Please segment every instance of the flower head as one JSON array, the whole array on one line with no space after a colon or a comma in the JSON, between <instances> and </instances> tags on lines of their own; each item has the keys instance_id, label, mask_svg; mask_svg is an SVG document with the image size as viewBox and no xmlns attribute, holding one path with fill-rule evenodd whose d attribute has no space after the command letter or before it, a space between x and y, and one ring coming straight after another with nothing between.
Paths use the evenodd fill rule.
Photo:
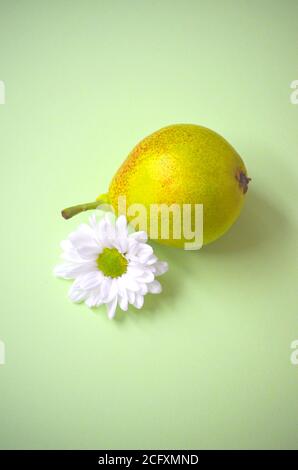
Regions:
<instances>
[{"instance_id":1,"label":"flower head","mask_svg":"<svg viewBox=\"0 0 298 470\"><path fill-rule=\"evenodd\" d=\"M69 291L69 297L74 302L84 302L90 308L105 304L107 308L108 317L113 319L118 304L123 311L128 310L128 305L131 304L139 309L143 306L144 296L148 293L160 293L162 289L160 283L154 278L166 272L168 268L167 263L159 261L154 254L151 246L147 244L147 234L142 231L129 233L127 222L125 216L121 216L114 222L106 215L98 222L94 214L89 218L89 224L82 224L60 244L63 251L62 257L65 262L55 268L54 274L65 279L75 279Z\"/></svg>"}]
</instances>

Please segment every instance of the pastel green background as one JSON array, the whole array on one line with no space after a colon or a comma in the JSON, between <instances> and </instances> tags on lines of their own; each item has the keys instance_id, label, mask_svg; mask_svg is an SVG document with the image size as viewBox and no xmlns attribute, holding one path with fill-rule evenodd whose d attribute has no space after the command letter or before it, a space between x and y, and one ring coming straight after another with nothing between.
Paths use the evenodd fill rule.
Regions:
<instances>
[{"instance_id":1,"label":"pastel green background","mask_svg":"<svg viewBox=\"0 0 298 470\"><path fill-rule=\"evenodd\" d=\"M296 306L298 105L290 104L290 83L297 78L298 1L197 1L193 0L111 1L29 1L0 0L0 78L6 84L6 104L0 106L1 204L1 294L0 338L6 344L6 364L0 367L0 448L121 448L185 448L298 448L298 367L290 364L291 342L298 338L298 314ZM164 295L147 297L143 311L133 309L109 322L103 309L92 311L67 300L68 282L54 279L51 268L59 262L59 242L79 223L88 219L86 214L65 222L58 213L64 206L90 200L107 189L110 179L131 148L144 136L165 125L179 122L199 123L217 131L233 144L242 156L253 179L241 218L224 238L198 252L184 252L157 246L158 255L169 262L169 271L162 279Z\"/></svg>"}]
</instances>

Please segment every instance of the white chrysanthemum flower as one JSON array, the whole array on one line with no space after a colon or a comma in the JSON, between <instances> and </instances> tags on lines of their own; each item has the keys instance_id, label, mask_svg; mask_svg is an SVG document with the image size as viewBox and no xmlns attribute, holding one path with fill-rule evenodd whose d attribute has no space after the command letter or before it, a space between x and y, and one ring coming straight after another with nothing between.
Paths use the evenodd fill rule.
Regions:
<instances>
[{"instance_id":1,"label":"white chrysanthemum flower","mask_svg":"<svg viewBox=\"0 0 298 470\"><path fill-rule=\"evenodd\" d=\"M154 254L151 246L147 244L147 234L142 231L129 233L126 218L122 215L113 223L106 214L98 223L94 214L89 220L89 224L82 224L61 243L63 252L62 257L66 263L55 267L54 274L65 279L75 279L69 291L69 297L74 302L84 302L90 308L106 304L109 318L113 318L118 304L122 310L126 311L129 303L139 309L143 306L144 296L148 293L159 294L162 289L160 283L154 278L166 272L168 268L167 263L159 261Z\"/></svg>"}]
</instances>

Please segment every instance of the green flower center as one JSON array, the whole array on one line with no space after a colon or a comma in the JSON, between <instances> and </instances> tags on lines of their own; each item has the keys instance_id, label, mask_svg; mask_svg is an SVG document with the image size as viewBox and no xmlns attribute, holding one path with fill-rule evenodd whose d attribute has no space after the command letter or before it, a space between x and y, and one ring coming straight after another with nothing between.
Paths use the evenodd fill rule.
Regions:
<instances>
[{"instance_id":1,"label":"green flower center","mask_svg":"<svg viewBox=\"0 0 298 470\"><path fill-rule=\"evenodd\" d=\"M99 269L104 275L109 277L116 278L122 276L127 270L127 265L128 263L125 257L115 248L105 248L99 255L96 261Z\"/></svg>"}]
</instances>

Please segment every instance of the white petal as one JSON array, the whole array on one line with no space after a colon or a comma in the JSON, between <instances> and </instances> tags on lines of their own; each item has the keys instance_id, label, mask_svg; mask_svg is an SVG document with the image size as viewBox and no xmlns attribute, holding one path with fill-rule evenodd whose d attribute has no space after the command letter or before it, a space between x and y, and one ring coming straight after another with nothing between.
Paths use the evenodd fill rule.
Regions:
<instances>
[{"instance_id":1,"label":"white petal","mask_svg":"<svg viewBox=\"0 0 298 470\"><path fill-rule=\"evenodd\" d=\"M130 259L131 258L136 256L139 246L138 242L132 239L128 239L127 257Z\"/></svg>"},{"instance_id":2,"label":"white petal","mask_svg":"<svg viewBox=\"0 0 298 470\"><path fill-rule=\"evenodd\" d=\"M158 276L163 274L168 271L168 264L167 262L159 261L154 264L155 272L156 276Z\"/></svg>"},{"instance_id":3,"label":"white petal","mask_svg":"<svg viewBox=\"0 0 298 470\"><path fill-rule=\"evenodd\" d=\"M74 279L81 274L87 273L88 272L93 268L93 264L87 263L83 264L77 263L66 263L56 266L54 269L54 275L58 277L61 277L65 279Z\"/></svg>"},{"instance_id":4,"label":"white petal","mask_svg":"<svg viewBox=\"0 0 298 470\"><path fill-rule=\"evenodd\" d=\"M65 260L72 263L82 262L86 262L85 261L78 253L72 242L68 239L61 241L60 245L63 251L61 257Z\"/></svg>"},{"instance_id":5,"label":"white petal","mask_svg":"<svg viewBox=\"0 0 298 470\"><path fill-rule=\"evenodd\" d=\"M108 237L108 221L106 217L103 217L98 224L98 227L97 236L100 241L101 244L105 247L112 247L112 245Z\"/></svg>"},{"instance_id":6,"label":"white petal","mask_svg":"<svg viewBox=\"0 0 298 470\"><path fill-rule=\"evenodd\" d=\"M142 295L138 294L136 294L134 304L133 304L137 309L141 309L144 303L144 297Z\"/></svg>"},{"instance_id":7,"label":"white petal","mask_svg":"<svg viewBox=\"0 0 298 470\"><path fill-rule=\"evenodd\" d=\"M135 292L129 291L128 289L127 293L128 297L128 301L130 304L134 304L135 300Z\"/></svg>"},{"instance_id":8,"label":"white petal","mask_svg":"<svg viewBox=\"0 0 298 470\"><path fill-rule=\"evenodd\" d=\"M141 243L146 243L148 239L148 236L146 232L144 231L137 231L139 232L135 232L129 235L129 238L137 241Z\"/></svg>"},{"instance_id":9,"label":"white petal","mask_svg":"<svg viewBox=\"0 0 298 470\"><path fill-rule=\"evenodd\" d=\"M124 311L127 311L128 307L128 297L126 292L126 290L124 294L119 296L118 299L119 297L119 304L120 308Z\"/></svg>"},{"instance_id":10,"label":"white petal","mask_svg":"<svg viewBox=\"0 0 298 470\"><path fill-rule=\"evenodd\" d=\"M92 230L96 231L97 229L97 224L96 215L93 213L89 218L89 224L92 229Z\"/></svg>"},{"instance_id":11,"label":"white petal","mask_svg":"<svg viewBox=\"0 0 298 470\"><path fill-rule=\"evenodd\" d=\"M148 269L146 270L144 270L143 274L137 277L137 281L140 282L145 283L149 283L153 281L154 279L154 274Z\"/></svg>"},{"instance_id":12,"label":"white petal","mask_svg":"<svg viewBox=\"0 0 298 470\"><path fill-rule=\"evenodd\" d=\"M85 299L86 297L86 291L77 288L74 284L70 287L68 295L70 299L74 302L79 302Z\"/></svg>"},{"instance_id":13,"label":"white petal","mask_svg":"<svg viewBox=\"0 0 298 470\"><path fill-rule=\"evenodd\" d=\"M111 278L107 277L104 277L104 278L101 285L101 292L103 300L104 302L107 297L110 291L111 282Z\"/></svg>"},{"instance_id":14,"label":"white petal","mask_svg":"<svg viewBox=\"0 0 298 470\"><path fill-rule=\"evenodd\" d=\"M69 265L65 264L62 264L55 266L53 270L53 274L57 277L61 277L67 279L71 279L68 274L69 269Z\"/></svg>"},{"instance_id":15,"label":"white petal","mask_svg":"<svg viewBox=\"0 0 298 470\"><path fill-rule=\"evenodd\" d=\"M115 232L115 228L108 216L107 214L105 217L106 224L105 228L105 232L106 238L111 244L115 239L116 234Z\"/></svg>"},{"instance_id":16,"label":"white petal","mask_svg":"<svg viewBox=\"0 0 298 470\"><path fill-rule=\"evenodd\" d=\"M167 263L159 261L155 255L151 246L147 244L147 234L143 231L127 234L130 229L124 215L115 219L115 215L106 213L98 223L95 214L90 217L89 224L82 224L69 235L68 239L61 242L62 256L66 262L56 267L54 271L54 275L75 280L69 291L69 296L72 301L77 302L84 300L87 306L92 307L105 303L107 307L109 319L114 317L118 301L121 310L127 310L129 302L137 308L143 307L144 297L148 292L153 293L161 293L161 284L154 279L154 275L160 275L167 271L168 267ZM96 264L96 258L104 248L113 248L117 248L128 259L128 268L126 273L118 278L112 278L105 276L98 268Z\"/></svg>"},{"instance_id":17,"label":"white petal","mask_svg":"<svg viewBox=\"0 0 298 470\"><path fill-rule=\"evenodd\" d=\"M79 284L82 289L90 290L99 287L104 278L103 274L99 271L91 271L80 278Z\"/></svg>"},{"instance_id":18,"label":"white petal","mask_svg":"<svg viewBox=\"0 0 298 470\"><path fill-rule=\"evenodd\" d=\"M139 248L138 253L139 256L146 256L148 259L153 253L153 249L150 245L146 244L139 244Z\"/></svg>"},{"instance_id":19,"label":"white petal","mask_svg":"<svg viewBox=\"0 0 298 470\"><path fill-rule=\"evenodd\" d=\"M112 243L115 248L122 254L127 252L128 243L127 242L127 238L123 237L117 237Z\"/></svg>"},{"instance_id":20,"label":"white petal","mask_svg":"<svg viewBox=\"0 0 298 470\"><path fill-rule=\"evenodd\" d=\"M97 244L93 243L95 244L81 244L83 245L77 248L77 253L78 251L79 255L86 259L96 259L99 254L102 250L102 247Z\"/></svg>"},{"instance_id":21,"label":"white petal","mask_svg":"<svg viewBox=\"0 0 298 470\"><path fill-rule=\"evenodd\" d=\"M130 277L135 278L144 274L144 268L140 265L136 265L138 264L132 265L134 264L130 263L127 268L127 275Z\"/></svg>"},{"instance_id":22,"label":"white petal","mask_svg":"<svg viewBox=\"0 0 298 470\"><path fill-rule=\"evenodd\" d=\"M68 239L64 240L62 240L60 244L62 250L67 252L72 251L73 251L74 248L72 242Z\"/></svg>"},{"instance_id":23,"label":"white petal","mask_svg":"<svg viewBox=\"0 0 298 470\"><path fill-rule=\"evenodd\" d=\"M127 223L126 218L124 215L120 215L116 221L115 225L116 227L116 233L118 237L127 238L128 235L127 230Z\"/></svg>"},{"instance_id":24,"label":"white petal","mask_svg":"<svg viewBox=\"0 0 298 470\"><path fill-rule=\"evenodd\" d=\"M123 284L124 285L126 289L137 292L139 289L139 284L132 278L131 278L127 273L122 276Z\"/></svg>"},{"instance_id":25,"label":"white petal","mask_svg":"<svg viewBox=\"0 0 298 470\"><path fill-rule=\"evenodd\" d=\"M123 281L123 276L120 277L116 279L117 283L117 285L118 293L122 296L126 294L126 289L125 285Z\"/></svg>"},{"instance_id":26,"label":"white petal","mask_svg":"<svg viewBox=\"0 0 298 470\"><path fill-rule=\"evenodd\" d=\"M153 253L153 249L150 245L144 244L139 244L137 254L132 257L132 259L136 260L142 263L146 263L146 262L150 257Z\"/></svg>"},{"instance_id":27,"label":"white petal","mask_svg":"<svg viewBox=\"0 0 298 470\"><path fill-rule=\"evenodd\" d=\"M89 225L85 224L81 224L76 230L69 234L68 238L71 241L75 248L78 248L84 244L97 241L96 240L96 235L94 231Z\"/></svg>"},{"instance_id":28,"label":"white petal","mask_svg":"<svg viewBox=\"0 0 298 470\"><path fill-rule=\"evenodd\" d=\"M107 310L108 318L111 319L115 316L116 309L117 305L117 297L115 297L112 301L107 304Z\"/></svg>"},{"instance_id":29,"label":"white petal","mask_svg":"<svg viewBox=\"0 0 298 470\"><path fill-rule=\"evenodd\" d=\"M158 260L158 258L153 254L147 259L146 263L147 265L151 265L157 262Z\"/></svg>"},{"instance_id":30,"label":"white petal","mask_svg":"<svg viewBox=\"0 0 298 470\"><path fill-rule=\"evenodd\" d=\"M148 290L150 293L157 294L161 293L162 289L162 287L158 280L154 280L152 283L148 284Z\"/></svg>"},{"instance_id":31,"label":"white petal","mask_svg":"<svg viewBox=\"0 0 298 470\"><path fill-rule=\"evenodd\" d=\"M90 260L85 259L80 256L74 248L72 251L64 251L61 256L62 259L69 263L79 263L83 264L90 261Z\"/></svg>"},{"instance_id":32,"label":"white petal","mask_svg":"<svg viewBox=\"0 0 298 470\"><path fill-rule=\"evenodd\" d=\"M109 290L104 299L105 303L109 303L110 302L116 297L117 297L118 292L117 279L111 279Z\"/></svg>"},{"instance_id":33,"label":"white petal","mask_svg":"<svg viewBox=\"0 0 298 470\"><path fill-rule=\"evenodd\" d=\"M140 293L142 295L146 295L148 292L148 284L144 283L142 284L140 284L139 294Z\"/></svg>"},{"instance_id":34,"label":"white petal","mask_svg":"<svg viewBox=\"0 0 298 470\"><path fill-rule=\"evenodd\" d=\"M99 295L98 291L91 291L88 296L86 300L85 299L85 304L90 308L96 307L98 304L99 299Z\"/></svg>"}]
</instances>

